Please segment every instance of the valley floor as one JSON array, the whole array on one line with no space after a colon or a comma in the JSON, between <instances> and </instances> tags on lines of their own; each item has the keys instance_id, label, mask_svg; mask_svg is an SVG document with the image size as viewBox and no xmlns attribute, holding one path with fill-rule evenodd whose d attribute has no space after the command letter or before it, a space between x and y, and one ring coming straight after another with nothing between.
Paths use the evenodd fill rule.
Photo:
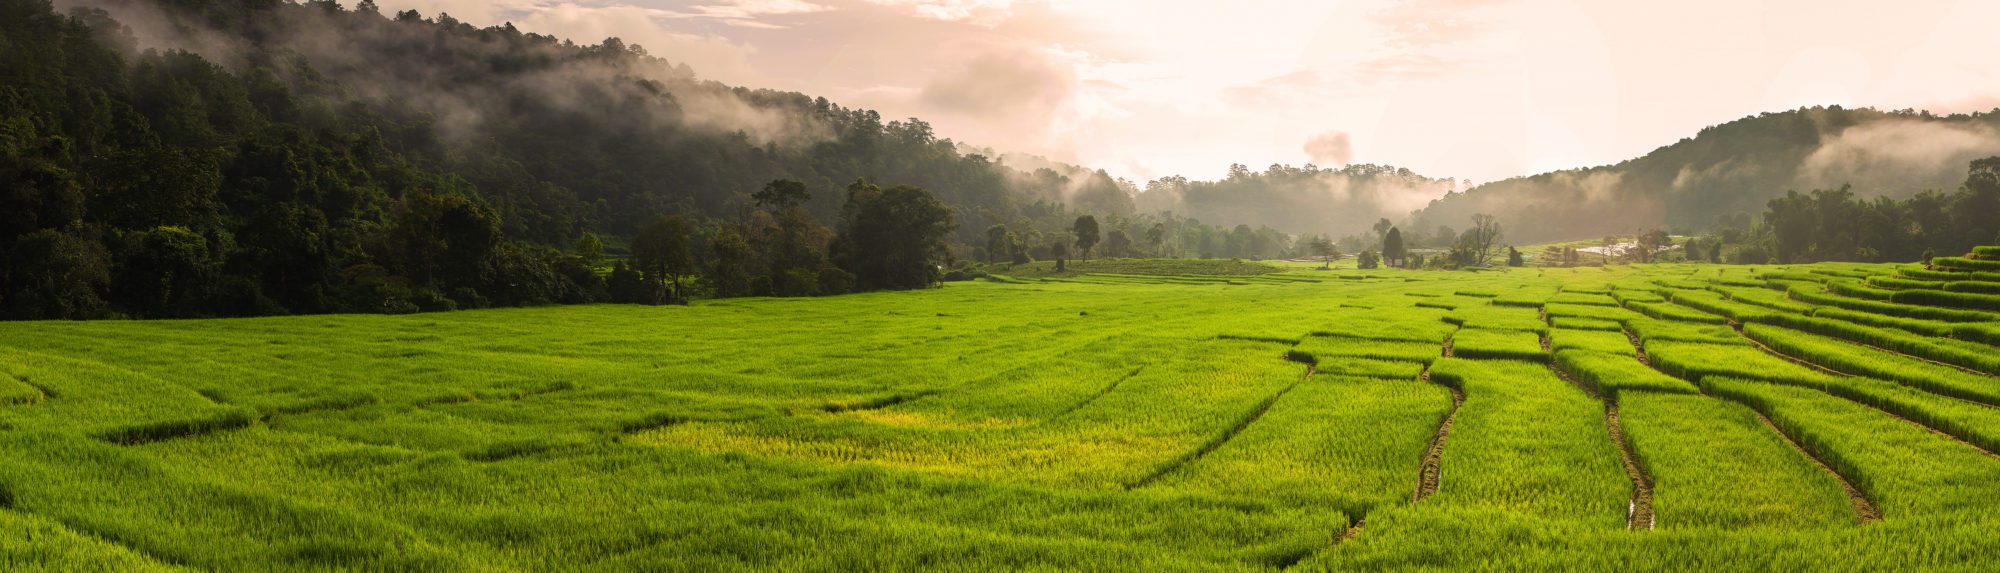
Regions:
<instances>
[{"instance_id":1,"label":"valley floor","mask_svg":"<svg viewBox=\"0 0 2000 573\"><path fill-rule=\"evenodd\" d=\"M414 315L0 324L0 570L727 570L1012 569L1141 570L1368 569L1782 570L1985 569L2000 557L2000 350L2000 314L1978 308L1984 299L1933 295L1952 280L1905 266L1832 264L1784 267L1672 265L1478 272L1323 271L1296 264L1281 273L1218 277L1101 273L950 284L942 289L811 299L728 299L678 307L555 307Z\"/></svg>"}]
</instances>

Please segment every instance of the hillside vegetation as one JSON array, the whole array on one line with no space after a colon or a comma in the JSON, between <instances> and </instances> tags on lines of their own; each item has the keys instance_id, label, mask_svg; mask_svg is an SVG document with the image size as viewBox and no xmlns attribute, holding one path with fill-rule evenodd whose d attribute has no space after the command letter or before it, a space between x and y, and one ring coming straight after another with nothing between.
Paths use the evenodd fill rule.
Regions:
<instances>
[{"instance_id":1,"label":"hillside vegetation","mask_svg":"<svg viewBox=\"0 0 2000 573\"><path fill-rule=\"evenodd\" d=\"M1882 197L1905 200L1927 190L1948 193L1959 188L1969 163L2000 154L2000 113L1934 115L1930 113L1831 106L1760 114L1703 129L1696 135L1618 164L1553 172L1486 183L1433 201L1410 221L1419 229L1458 224L1474 214L1494 214L1524 242L1567 240L1662 228L1698 230L1728 227L1747 229L1770 200L1784 197L1788 191L1837 190L1846 187L1864 200ZM1965 247L1993 240L1990 232L1958 246Z\"/></svg>"}]
</instances>

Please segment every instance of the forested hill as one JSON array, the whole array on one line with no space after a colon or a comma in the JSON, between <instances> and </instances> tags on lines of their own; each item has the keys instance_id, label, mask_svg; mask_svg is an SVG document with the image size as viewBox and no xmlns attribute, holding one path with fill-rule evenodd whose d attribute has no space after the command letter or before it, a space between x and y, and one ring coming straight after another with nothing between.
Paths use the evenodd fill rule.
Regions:
<instances>
[{"instance_id":1,"label":"forested hill","mask_svg":"<svg viewBox=\"0 0 2000 573\"><path fill-rule=\"evenodd\" d=\"M919 120L892 121L805 95L725 86L615 40L585 46L504 26L480 29L446 17L383 13L366 0L348 10L336 2L263 0L73 0L58 8L45 0L0 0L0 175L9 190L0 200L0 308L11 318L146 317L409 309L413 301L506 304L590 301L588 277L567 248L593 231L609 238L611 251L659 216L682 213L698 222L736 217L751 210L751 194L775 179L803 181L811 197L801 206L825 223L840 216L849 183L861 179L928 189L950 208L958 246L981 242L992 222L1066 228L1076 211L1129 215L1131 194L1103 172L1047 163L1022 171L958 149Z\"/></svg>"},{"instance_id":2,"label":"forested hill","mask_svg":"<svg viewBox=\"0 0 2000 573\"><path fill-rule=\"evenodd\" d=\"M1736 219L1737 226L1765 210L1767 202L1791 190L1836 189L1849 184L1856 196L1905 198L1926 190L1954 191L1962 184L1972 160L2000 154L2000 113L1940 116L1924 112L1842 108L1835 105L1763 114L1704 129L1695 136L1616 165L1556 172L1489 183L1436 200L1415 216L1415 229L1461 224L1477 213L1495 214L1513 242L1577 239L1655 228L1702 230Z\"/></svg>"}]
</instances>

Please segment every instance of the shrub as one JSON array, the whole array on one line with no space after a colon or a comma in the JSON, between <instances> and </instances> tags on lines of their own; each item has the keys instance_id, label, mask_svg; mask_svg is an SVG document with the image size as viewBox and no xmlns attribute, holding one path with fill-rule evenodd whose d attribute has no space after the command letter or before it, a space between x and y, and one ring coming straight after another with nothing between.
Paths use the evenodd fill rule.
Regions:
<instances>
[{"instance_id":1,"label":"shrub","mask_svg":"<svg viewBox=\"0 0 2000 573\"><path fill-rule=\"evenodd\" d=\"M846 294L853 291L856 280L853 274L839 268L830 266L821 269L818 276L818 282L821 294L830 295Z\"/></svg>"}]
</instances>

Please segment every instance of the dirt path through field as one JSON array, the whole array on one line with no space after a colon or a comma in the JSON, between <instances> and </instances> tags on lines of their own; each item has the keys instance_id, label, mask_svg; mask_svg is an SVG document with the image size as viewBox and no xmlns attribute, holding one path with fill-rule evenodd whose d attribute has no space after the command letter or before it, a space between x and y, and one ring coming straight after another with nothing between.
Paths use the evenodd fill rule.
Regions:
<instances>
[{"instance_id":1,"label":"dirt path through field","mask_svg":"<svg viewBox=\"0 0 2000 573\"><path fill-rule=\"evenodd\" d=\"M1635 332L1628 328L1623 331L1634 348L1636 353L1637 360L1643 364L1651 366L1649 358L1647 355L1642 341Z\"/></svg>"},{"instance_id":2,"label":"dirt path through field","mask_svg":"<svg viewBox=\"0 0 2000 573\"><path fill-rule=\"evenodd\" d=\"M1605 399L1605 419L1612 439L1619 449L1625 470L1633 484L1633 491L1628 514L1628 528L1632 530L1651 530L1655 528L1655 517L1653 509L1653 487L1639 463L1627 440L1620 420L1618 406L1614 400Z\"/></svg>"},{"instance_id":3,"label":"dirt path through field","mask_svg":"<svg viewBox=\"0 0 2000 573\"><path fill-rule=\"evenodd\" d=\"M1638 461L1626 438L1619 416L1618 405L1612 397L1601 394L1595 388L1583 383L1569 372L1551 362L1548 367L1558 377L1603 402L1606 426L1609 436L1620 452L1622 464L1633 487L1631 497L1628 503L1628 530L1652 530L1656 526L1652 503L1653 487ZM1550 349L1551 339L1545 334L1541 339L1544 350Z\"/></svg>"}]
</instances>

